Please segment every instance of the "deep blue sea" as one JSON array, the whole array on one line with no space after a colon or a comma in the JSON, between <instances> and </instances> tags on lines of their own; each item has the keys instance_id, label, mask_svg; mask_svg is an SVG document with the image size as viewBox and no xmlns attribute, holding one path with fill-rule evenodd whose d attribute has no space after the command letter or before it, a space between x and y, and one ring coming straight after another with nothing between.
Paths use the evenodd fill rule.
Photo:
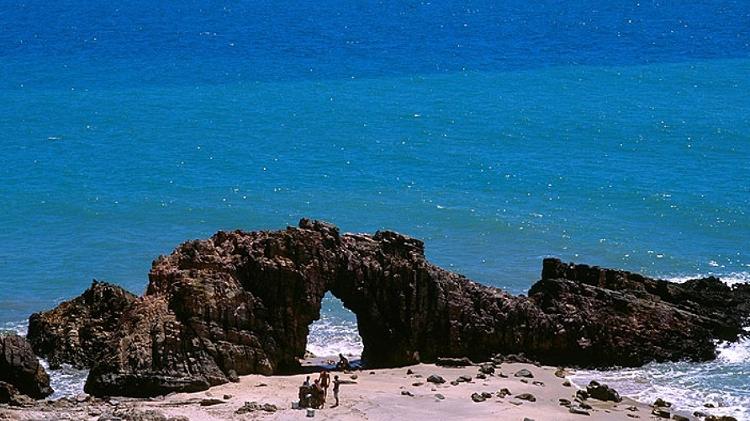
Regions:
<instances>
[{"instance_id":1,"label":"deep blue sea","mask_svg":"<svg viewBox=\"0 0 750 421\"><path fill-rule=\"evenodd\" d=\"M301 4L274 2L0 1L0 326L22 329L28 315L80 294L94 278L120 283L138 294L144 289L152 259L188 239L207 237L219 229L279 229L305 216L329 220L345 231L397 230L424 240L430 260L484 283L522 294L538 279L545 256L636 271L674 280L715 273L733 282L750 282L750 1L631 1L305 2ZM725 406L715 411L750 419L750 374L750 343L730 346L714 364L654 364L643 369L578 375L610 378L623 393L648 401L663 395L687 410L711 402ZM309 339L313 352L357 351L356 324L332 297ZM74 390L76 374L54 373L60 394Z\"/></svg>"}]
</instances>

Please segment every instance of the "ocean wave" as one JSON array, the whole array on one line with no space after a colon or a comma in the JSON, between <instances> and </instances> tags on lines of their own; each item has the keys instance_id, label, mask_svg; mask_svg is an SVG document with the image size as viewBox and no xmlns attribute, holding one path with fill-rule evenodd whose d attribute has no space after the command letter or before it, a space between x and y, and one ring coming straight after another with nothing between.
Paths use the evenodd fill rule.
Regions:
<instances>
[{"instance_id":1,"label":"ocean wave","mask_svg":"<svg viewBox=\"0 0 750 421\"><path fill-rule=\"evenodd\" d=\"M715 361L699 363L684 362L670 363L653 363L637 368L629 368L617 370L579 370L570 378L574 383L582 387L593 379L608 384L623 395L648 404L653 403L658 397L672 402L676 409L688 412L700 411L716 415L731 415L739 420L750 421L750 391L746 383L750 375L750 339L746 338L734 343L723 343L718 346L719 355ZM711 404L716 408L706 408L704 404Z\"/></svg>"},{"instance_id":2,"label":"ocean wave","mask_svg":"<svg viewBox=\"0 0 750 421\"><path fill-rule=\"evenodd\" d=\"M363 349L362 339L358 333L356 322L345 320L338 320L334 317L323 315L320 319L314 322L310 327L310 331L308 339L307 350L318 357L336 356L340 353L351 356L360 356Z\"/></svg>"},{"instance_id":3,"label":"ocean wave","mask_svg":"<svg viewBox=\"0 0 750 421\"><path fill-rule=\"evenodd\" d=\"M26 336L28 329L28 321L24 320L25 321L19 321L5 322L0 325L0 331L6 331L13 332L21 336Z\"/></svg>"},{"instance_id":4,"label":"ocean wave","mask_svg":"<svg viewBox=\"0 0 750 421\"><path fill-rule=\"evenodd\" d=\"M676 283L683 283L689 280L704 278L710 276L715 276L728 285L732 285L744 283L750 283L750 272L734 272L722 274L720 273L707 272L709 273L662 277L665 280Z\"/></svg>"},{"instance_id":5,"label":"ocean wave","mask_svg":"<svg viewBox=\"0 0 750 421\"><path fill-rule=\"evenodd\" d=\"M84 393L84 387L86 379L88 375L88 370L77 369L65 364L59 369L51 370L46 360L40 359L41 363L50 375L50 385L55 392L47 399L55 399L67 396L73 396Z\"/></svg>"}]
</instances>

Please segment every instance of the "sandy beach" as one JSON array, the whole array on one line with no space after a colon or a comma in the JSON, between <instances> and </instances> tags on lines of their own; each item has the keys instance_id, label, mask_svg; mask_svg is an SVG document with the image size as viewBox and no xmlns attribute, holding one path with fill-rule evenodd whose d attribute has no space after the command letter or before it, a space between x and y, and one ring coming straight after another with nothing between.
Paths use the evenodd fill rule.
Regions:
<instances>
[{"instance_id":1,"label":"sandy beach","mask_svg":"<svg viewBox=\"0 0 750 421\"><path fill-rule=\"evenodd\" d=\"M454 368L423 364L395 369L367 370L339 374L342 380L352 381L341 386L339 407L331 408L333 400L329 390L329 400L323 409L314 410L314 418L329 420L431 420L435 419L510 420L571 420L586 419L607 420L652 419L650 407L625 398L621 403L605 402L590 398L585 402L592 407L586 410L590 415L574 414L559 401L567 398L575 407L576 387L555 375L557 368L517 363L505 363L484 379L477 378L478 366ZM164 414L165 418L151 412L148 419L233 420L249 419L286 420L308 419L308 410L291 409L297 399L298 387L303 383L305 374L286 376L269 376L251 375L241 377L239 382L218 386L204 392L174 394L146 400L113 398L108 401L89 400L81 395L77 402L66 405L59 402L26 409L0 409L0 419L116 419L124 414L152 410ZM276 411L267 411L260 408L237 412L247 402L275 405ZM481 402L474 402L471 394L484 392L492 395ZM426 381L430 375L442 376L446 383L437 384ZM528 378L514 376L522 369L528 370L534 376ZM510 391L510 395L500 398L498 392L505 388ZM462 376L472 377L470 382L454 382ZM524 394L531 394L535 400L524 399Z\"/></svg>"}]
</instances>

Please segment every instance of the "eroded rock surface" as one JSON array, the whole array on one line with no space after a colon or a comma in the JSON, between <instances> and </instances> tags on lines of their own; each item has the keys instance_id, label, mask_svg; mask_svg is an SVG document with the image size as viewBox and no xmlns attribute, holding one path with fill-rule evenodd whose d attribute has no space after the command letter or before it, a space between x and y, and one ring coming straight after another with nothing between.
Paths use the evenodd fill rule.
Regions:
<instances>
[{"instance_id":1,"label":"eroded rock surface","mask_svg":"<svg viewBox=\"0 0 750 421\"><path fill-rule=\"evenodd\" d=\"M30 345L26 339L16 334L0 334L0 383L4 383L0 389L0 400L13 403L19 399L18 393L37 399L43 398L53 393L48 375L39 362Z\"/></svg>"},{"instance_id":2,"label":"eroded rock surface","mask_svg":"<svg viewBox=\"0 0 750 421\"><path fill-rule=\"evenodd\" d=\"M120 318L124 312L137 297L119 286L102 282L94 281L91 286L80 296L72 300L64 302L52 310L33 314L30 318L27 337L37 355L46 358L52 368L59 367L63 362L78 368L86 368L91 366L119 326Z\"/></svg>"},{"instance_id":3,"label":"eroded rock surface","mask_svg":"<svg viewBox=\"0 0 750 421\"><path fill-rule=\"evenodd\" d=\"M653 360L704 359L714 358L713 338L735 339L741 331L741 318L748 316L749 289L730 288L714 279L698 280L679 285L653 280L638 275L545 259L542 280L533 285L528 297L513 296L495 288L484 286L431 264L425 259L423 242L390 231L341 235L335 225L302 219L298 227L272 232L220 232L209 239L185 242L170 255L159 257L153 264L146 293L125 306L105 342L106 350L93 366L85 390L96 395L148 396L176 391L195 391L236 379L237 375L253 373L272 374L296 369L304 353L310 324L320 316L321 299L328 290L357 315L359 332L364 344L363 358L369 366L394 366L435 361L440 357L467 357L474 361L487 361L493 354L523 354L545 364L594 366L637 365Z\"/></svg>"}]
</instances>

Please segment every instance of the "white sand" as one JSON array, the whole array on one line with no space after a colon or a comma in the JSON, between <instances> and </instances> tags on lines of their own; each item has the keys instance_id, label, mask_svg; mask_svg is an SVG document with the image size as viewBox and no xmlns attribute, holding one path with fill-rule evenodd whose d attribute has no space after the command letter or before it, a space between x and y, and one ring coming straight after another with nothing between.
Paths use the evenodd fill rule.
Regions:
<instances>
[{"instance_id":1,"label":"white sand","mask_svg":"<svg viewBox=\"0 0 750 421\"><path fill-rule=\"evenodd\" d=\"M559 405L559 397L574 401L576 388L563 386L564 379L554 376L555 368L534 366L527 364L503 364L499 370L510 377L489 376L486 380L475 379L478 367L447 368L430 365L420 365L404 368L357 372L356 384L342 384L340 394L341 406L330 409L331 401L323 409L315 410L315 419L336 420L468 420L522 420L526 417L536 420L632 420L634 415L644 420L652 418L649 407L627 399L618 404L590 399L586 402L594 407L588 416L570 413L567 407ZM207 392L169 395L161 401L139 403L137 407L143 409L156 409L169 415L183 415L195 420L259 419L270 420L306 420L306 410L291 410L293 400L297 401L298 387L304 381L305 375L265 377L257 375L243 376L240 382L216 387ZM272 403L280 408L276 413L260 412L239 415L234 412L246 402ZM209 397L223 399L224 394L233 395L223 403L207 407L200 407L199 400ZM525 383L512 375L524 367L535 375ZM473 392L491 392L493 397L476 404L470 397ZM441 385L426 382L426 378L432 374L443 376L447 382ZM464 374L474 377L472 383L462 383L454 386L449 383ZM537 398L536 402L523 401L513 397L521 393L531 393ZM513 394L504 398L497 398L496 391L507 387ZM342 379L350 379L351 374L339 373ZM414 396L403 396L401 390L412 392ZM541 381L545 386L535 385L531 381ZM626 409L631 406L639 407L635 412ZM413 369L414 375L406 375L408 368ZM442 394L446 399L438 399L435 394ZM414 387L413 383L425 383ZM333 395L329 390L329 402Z\"/></svg>"}]
</instances>

